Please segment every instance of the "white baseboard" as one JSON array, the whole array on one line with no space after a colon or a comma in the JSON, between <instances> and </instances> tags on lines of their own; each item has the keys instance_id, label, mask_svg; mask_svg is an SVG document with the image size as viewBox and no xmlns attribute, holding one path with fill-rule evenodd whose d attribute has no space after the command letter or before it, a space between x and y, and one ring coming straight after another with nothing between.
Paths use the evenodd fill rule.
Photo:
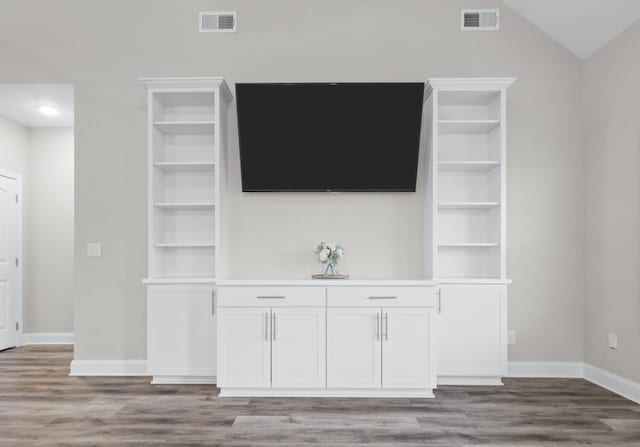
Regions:
<instances>
[{"instance_id":1,"label":"white baseboard","mask_svg":"<svg viewBox=\"0 0 640 447\"><path fill-rule=\"evenodd\" d=\"M580 362L539 362L513 361L508 363L508 372L507 377L524 378L582 378L640 404L640 384L600 368ZM70 376L147 376L147 366L145 360L72 360ZM197 384L206 384L215 383L214 377L155 376L152 382L158 384ZM486 382L476 381L475 385L495 385L499 384L492 378L490 382ZM450 384L461 384L454 380ZM242 390L236 390L239 394Z\"/></svg>"},{"instance_id":2,"label":"white baseboard","mask_svg":"<svg viewBox=\"0 0 640 447\"><path fill-rule=\"evenodd\" d=\"M589 381L624 397L635 402L640 404L640 383L635 382L613 373L586 363L584 366L584 378Z\"/></svg>"},{"instance_id":3,"label":"white baseboard","mask_svg":"<svg viewBox=\"0 0 640 447\"><path fill-rule=\"evenodd\" d=\"M581 362L561 362L509 361L508 368L507 377L532 378L584 378L584 364Z\"/></svg>"},{"instance_id":4,"label":"white baseboard","mask_svg":"<svg viewBox=\"0 0 640 447\"><path fill-rule=\"evenodd\" d=\"M21 344L24 345L53 344L74 344L74 333L70 332L34 332L30 333L22 333Z\"/></svg>"},{"instance_id":5,"label":"white baseboard","mask_svg":"<svg viewBox=\"0 0 640 447\"><path fill-rule=\"evenodd\" d=\"M640 383L635 382L613 373L587 363L579 362L539 362L513 361L508 363L508 377L523 378L582 378L637 403L640 403Z\"/></svg>"},{"instance_id":6,"label":"white baseboard","mask_svg":"<svg viewBox=\"0 0 640 447\"><path fill-rule=\"evenodd\" d=\"M72 360L70 367L70 376L147 376L147 369L146 360Z\"/></svg>"}]
</instances>

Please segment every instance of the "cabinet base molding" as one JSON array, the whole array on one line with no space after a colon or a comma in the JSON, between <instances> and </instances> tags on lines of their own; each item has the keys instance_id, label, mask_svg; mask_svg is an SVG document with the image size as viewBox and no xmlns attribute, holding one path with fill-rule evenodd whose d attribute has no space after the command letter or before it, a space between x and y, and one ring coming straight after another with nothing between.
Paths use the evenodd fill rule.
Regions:
<instances>
[{"instance_id":1,"label":"cabinet base molding","mask_svg":"<svg viewBox=\"0 0 640 447\"><path fill-rule=\"evenodd\" d=\"M342 397L365 398L435 398L432 389L351 389L347 388L341 389L328 389L324 388L312 389L284 389L262 388L221 388L219 397L318 397L337 398Z\"/></svg>"},{"instance_id":2,"label":"cabinet base molding","mask_svg":"<svg viewBox=\"0 0 640 447\"><path fill-rule=\"evenodd\" d=\"M156 385L187 385L191 384L200 385L208 385L210 384L215 385L217 381L215 376L167 376L163 375L161 376L153 376L150 383Z\"/></svg>"},{"instance_id":3,"label":"cabinet base molding","mask_svg":"<svg viewBox=\"0 0 640 447\"><path fill-rule=\"evenodd\" d=\"M447 376L443 375L438 377L437 381L438 385L449 385L472 386L502 386L503 384L501 376Z\"/></svg>"}]
</instances>

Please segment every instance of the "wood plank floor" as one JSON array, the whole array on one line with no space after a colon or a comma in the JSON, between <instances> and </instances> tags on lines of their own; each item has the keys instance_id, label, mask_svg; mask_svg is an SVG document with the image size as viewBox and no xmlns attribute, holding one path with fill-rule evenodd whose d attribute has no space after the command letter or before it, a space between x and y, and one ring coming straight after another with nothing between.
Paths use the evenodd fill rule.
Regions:
<instances>
[{"instance_id":1,"label":"wood plank floor","mask_svg":"<svg viewBox=\"0 0 640 447\"><path fill-rule=\"evenodd\" d=\"M279 446L317 445L328 446L366 445L387 446L461 445L510 446L640 446L640 406L583 380L569 379L506 379L504 387L440 387L436 399L371 399L217 398L218 390L211 386L161 386L148 384L150 378L68 378L72 347L56 346L30 346L0 352L0 446L103 445L164 445Z\"/></svg>"}]
</instances>

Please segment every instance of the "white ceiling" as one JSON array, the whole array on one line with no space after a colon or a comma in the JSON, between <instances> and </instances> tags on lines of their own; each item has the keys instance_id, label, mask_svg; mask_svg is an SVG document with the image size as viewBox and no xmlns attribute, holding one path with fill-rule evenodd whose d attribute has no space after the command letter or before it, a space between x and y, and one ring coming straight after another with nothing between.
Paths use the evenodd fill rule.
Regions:
<instances>
[{"instance_id":1,"label":"white ceiling","mask_svg":"<svg viewBox=\"0 0 640 447\"><path fill-rule=\"evenodd\" d=\"M0 84L0 116L7 118L28 127L74 127L74 109L73 86L69 84ZM46 106L53 107L60 112L58 116L48 116L43 114L38 110L40 106Z\"/></svg>"},{"instance_id":2,"label":"white ceiling","mask_svg":"<svg viewBox=\"0 0 640 447\"><path fill-rule=\"evenodd\" d=\"M626 28L640 19L640 0L502 0L508 5L517 11L536 26L572 52L581 59L586 59L622 32Z\"/></svg>"}]
</instances>

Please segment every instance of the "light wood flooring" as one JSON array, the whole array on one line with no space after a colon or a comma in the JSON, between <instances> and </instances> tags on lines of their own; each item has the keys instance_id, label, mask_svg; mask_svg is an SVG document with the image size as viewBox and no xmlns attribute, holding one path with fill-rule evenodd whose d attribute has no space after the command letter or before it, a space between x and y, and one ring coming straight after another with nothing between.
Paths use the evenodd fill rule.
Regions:
<instances>
[{"instance_id":1,"label":"light wood flooring","mask_svg":"<svg viewBox=\"0 0 640 447\"><path fill-rule=\"evenodd\" d=\"M147 377L129 378L81 378L67 377L73 348L62 346L30 346L0 352L0 446L105 445L165 446L170 445L276 446L320 445L324 446L371 445L387 446L462 445L509 446L640 446L640 406L583 380L569 379L506 379L504 387L440 387L436 399L217 398L218 390L212 386L151 386Z\"/></svg>"}]
</instances>

